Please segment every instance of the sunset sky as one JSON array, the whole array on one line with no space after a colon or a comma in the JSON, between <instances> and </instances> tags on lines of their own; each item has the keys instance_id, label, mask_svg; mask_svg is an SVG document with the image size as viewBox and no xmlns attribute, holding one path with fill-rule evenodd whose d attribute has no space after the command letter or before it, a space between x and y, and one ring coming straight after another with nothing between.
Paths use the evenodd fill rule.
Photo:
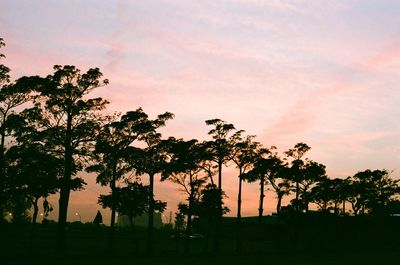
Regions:
<instances>
[{"instance_id":1,"label":"sunset sky","mask_svg":"<svg viewBox=\"0 0 400 265\"><path fill-rule=\"evenodd\" d=\"M112 101L107 110L123 112L141 107L152 117L166 111L174 112L175 117L162 132L165 137L172 136L186 138L209 139L205 119L220 118L251 134L266 146L276 145L281 153L301 141L313 147L307 156L326 165L329 177L346 177L367 168L395 170L392 176L399 177L400 148L400 0L205 0L201 1L175 0L144 1L66 0L38 1L2 0L0 4L0 38L4 39L7 46L1 51L8 57L2 62L10 68L13 79L26 75L51 75L54 64L72 64L84 71L91 67L99 67L111 84L99 89L94 93ZM80 212L83 221L91 221L100 207L96 204L99 193L107 193L109 189L96 186L94 175L81 174L88 183L86 191L74 192L70 198L69 221L76 221L75 212ZM157 198L168 202L166 215L175 210L178 202L185 200L174 184L156 181L155 191ZM224 189L229 197L225 201L233 216L236 212L237 172L232 165L224 174ZM245 183L243 198L243 216L256 215L258 206L258 185ZM274 211L275 200L272 192L267 192L266 213ZM109 219L107 210L102 210L104 218ZM53 205L57 206L57 197L52 197ZM56 211L50 215L54 218L58 215Z\"/></svg>"}]
</instances>

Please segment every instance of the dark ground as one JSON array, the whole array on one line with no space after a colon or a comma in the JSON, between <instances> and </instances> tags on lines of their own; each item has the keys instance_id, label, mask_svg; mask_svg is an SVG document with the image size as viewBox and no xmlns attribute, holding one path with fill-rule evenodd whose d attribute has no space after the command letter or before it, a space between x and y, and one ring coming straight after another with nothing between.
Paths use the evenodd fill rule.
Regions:
<instances>
[{"instance_id":1,"label":"dark ground","mask_svg":"<svg viewBox=\"0 0 400 265\"><path fill-rule=\"evenodd\" d=\"M136 234L138 246L134 248L134 240L130 229L121 229L116 233L114 254L110 254L108 250L108 227L100 227L90 224L71 223L68 227L68 252L60 257L56 250L56 224L38 225L34 242L31 245L30 229L29 225L6 224L2 229L0 236L1 243L0 247L0 264L65 264L74 265L87 264L106 265L131 264L186 264L190 265L203 264L258 264L301 265L305 264L328 265L350 265L364 264L379 265L400 264L400 248L399 241L396 237L399 229L393 230L390 242L384 239L389 235L379 236L384 229L373 231L363 229L354 234L354 225L342 231L348 237L339 236L340 240L331 240L327 238L339 232L332 228L321 230L315 225L306 228L302 227L306 234L299 234L294 239L292 225L279 228L280 240L276 236L276 227L272 225L265 225L261 227L254 226L254 223L243 224L243 251L238 254L235 250L235 236L233 223L228 220L225 224L220 253L218 255L204 249L206 238L193 239L191 245L191 251L188 255L184 253L185 240L173 238L174 231L166 229L156 231L154 254L148 255L145 249L146 241L146 230L137 228ZM385 227L389 234L393 227ZM325 234L320 232L325 230L331 233Z\"/></svg>"}]
</instances>

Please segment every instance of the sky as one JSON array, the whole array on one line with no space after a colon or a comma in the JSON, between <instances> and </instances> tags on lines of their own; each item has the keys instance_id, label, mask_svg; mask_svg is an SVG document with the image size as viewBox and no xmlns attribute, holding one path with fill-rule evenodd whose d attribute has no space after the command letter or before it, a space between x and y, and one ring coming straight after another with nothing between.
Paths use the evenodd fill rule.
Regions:
<instances>
[{"instance_id":1,"label":"sky","mask_svg":"<svg viewBox=\"0 0 400 265\"><path fill-rule=\"evenodd\" d=\"M7 56L2 62L10 68L13 79L26 75L46 75L52 73L52 65L73 64L83 71L97 66L111 83L107 86L96 89L93 96L101 96L111 101L107 111L124 112L142 107L152 118L166 111L174 113L175 117L162 131L163 135L202 140L209 139L205 119L220 118L251 134L257 135L257 140L266 146L276 145L280 153L303 141L312 147L307 157L325 165L329 178L346 177L366 169L388 169L396 179L399 175L400 149L400 74L400 0L206 0L200 1L178 0L115 1L107 0L44 0L38 1L2 0L0 4L0 33L7 46L1 51ZM79 213L83 221L91 221L100 209L107 220L110 213L97 205L97 196L110 190L95 183L95 175L81 174L88 184L85 191L73 192L70 200L68 221L76 221ZM156 197L169 203L165 216L175 211L177 203L186 200L174 184L157 180L155 187ZM225 202L231 210L230 215L236 215L237 170L232 166L225 169L223 184L227 195ZM258 184L244 184L242 211L244 216L256 215L258 206ZM274 212L275 196L269 190L266 200L266 213ZM57 195L51 200L57 209ZM57 210L50 215L56 219Z\"/></svg>"}]
</instances>

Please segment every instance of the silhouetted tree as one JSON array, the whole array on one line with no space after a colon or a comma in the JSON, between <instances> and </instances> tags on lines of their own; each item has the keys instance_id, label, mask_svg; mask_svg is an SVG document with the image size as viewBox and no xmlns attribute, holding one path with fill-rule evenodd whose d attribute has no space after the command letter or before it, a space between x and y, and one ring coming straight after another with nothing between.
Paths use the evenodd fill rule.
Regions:
<instances>
[{"instance_id":1,"label":"silhouetted tree","mask_svg":"<svg viewBox=\"0 0 400 265\"><path fill-rule=\"evenodd\" d=\"M148 133L154 130L153 121L148 119L148 115L140 108L134 111L130 111L120 117L109 117L109 121L101 128L97 138L94 153L95 163L85 169L89 172L97 172L98 174L96 181L102 185L109 185L111 189L111 198L116 188L116 184L124 175L132 170L132 165L127 159L133 149L132 144L140 141ZM109 244L109 248L112 253L113 247L115 227L116 207L110 205L111 215Z\"/></svg>"},{"instance_id":2,"label":"silhouetted tree","mask_svg":"<svg viewBox=\"0 0 400 265\"><path fill-rule=\"evenodd\" d=\"M300 169L300 174L297 176L301 177L296 179L301 181L298 182L300 193L300 200L297 200L298 205L308 213L309 208L309 204L311 200L311 189L321 181L323 181L327 178L326 175L325 166L314 161L307 159L303 165Z\"/></svg>"},{"instance_id":3,"label":"silhouetted tree","mask_svg":"<svg viewBox=\"0 0 400 265\"><path fill-rule=\"evenodd\" d=\"M205 250L209 249L208 248L208 244L210 236L211 236L212 228L214 228L214 234L218 232L215 229L219 228L214 225L221 217L221 202L223 202L222 198L224 195L216 185L211 184L207 184L205 188L201 191L201 195L199 205L198 205L200 222L202 222L206 232ZM225 214L229 212L229 208L222 205L222 214ZM215 245L214 248L215 251Z\"/></svg>"},{"instance_id":4,"label":"silhouetted tree","mask_svg":"<svg viewBox=\"0 0 400 265\"><path fill-rule=\"evenodd\" d=\"M10 70L7 66L0 64L0 220L0 224L3 222L4 218L6 202L11 198L8 193L9 184L7 186L6 161L5 154L7 150L6 145L6 140L11 137L14 131L19 124L18 119L18 108L29 100L30 96L27 90L10 83L10 78L9 74ZM4 40L0 37L0 49L5 45ZM0 59L6 56L0 52Z\"/></svg>"},{"instance_id":5,"label":"silhouetted tree","mask_svg":"<svg viewBox=\"0 0 400 265\"><path fill-rule=\"evenodd\" d=\"M105 208L116 209L120 215L125 215L128 217L134 239L135 248L137 249L138 245L136 240L134 222L134 218L148 212L149 211L150 193L149 187L137 182L128 182L126 187L115 187L113 192L109 195L100 195L99 199L99 203ZM155 201L155 210L160 212L164 211L166 207L166 203L159 201Z\"/></svg>"},{"instance_id":6,"label":"silhouetted tree","mask_svg":"<svg viewBox=\"0 0 400 265\"><path fill-rule=\"evenodd\" d=\"M150 197L148 217L148 239L147 248L149 252L153 251L154 210L155 205L154 198L154 176L164 171L166 165L167 153L167 149L166 145L161 138L161 134L157 132L158 128L165 126L167 121L173 118L173 114L168 112L158 115L155 120L148 120L148 125L150 129L145 133L140 136L140 140L144 142L145 148L140 148L132 147L129 151L129 161L134 169L137 176L144 175L149 175L149 187L151 195Z\"/></svg>"},{"instance_id":7,"label":"silhouetted tree","mask_svg":"<svg viewBox=\"0 0 400 265\"><path fill-rule=\"evenodd\" d=\"M311 149L307 144L303 143L298 143L292 148L285 152L286 155L292 159L290 166L291 169L290 176L295 184L295 198L294 200L296 212L300 210L300 182L303 178L302 173L303 175L302 169L304 165L304 161L302 159L305 153Z\"/></svg>"},{"instance_id":8,"label":"silhouetted tree","mask_svg":"<svg viewBox=\"0 0 400 265\"><path fill-rule=\"evenodd\" d=\"M243 131L238 131L232 135L229 140L232 147L231 152L231 159L234 163L239 172L238 178L239 178L238 190L237 209L237 239L236 250L239 251L241 250L241 214L242 192L242 183L245 178L247 172L252 168L258 157L258 152L260 147L260 143L254 141L255 136L251 135L250 136L242 137Z\"/></svg>"},{"instance_id":9,"label":"silhouetted tree","mask_svg":"<svg viewBox=\"0 0 400 265\"><path fill-rule=\"evenodd\" d=\"M263 148L259 149L257 158L253 169L246 174L246 179L250 182L259 181L260 183L259 216L258 214L259 223L262 223L264 196L265 184L266 186L269 182L277 195L277 204L276 209L278 214L280 213L281 205L283 196L288 195L291 189L291 186L287 177L289 169L288 169L286 164L279 158L275 150L276 149L273 145L270 149Z\"/></svg>"},{"instance_id":10,"label":"silhouetted tree","mask_svg":"<svg viewBox=\"0 0 400 265\"><path fill-rule=\"evenodd\" d=\"M200 198L200 192L205 183L208 176L203 174L202 162L206 159L204 146L198 143L198 141L194 139L189 141L185 141L180 139L178 140L171 138L170 140L170 146L169 150L170 156L168 165L163 173L162 181L163 180L167 179L180 186L180 190L188 196L188 204L185 213L187 217L186 228L186 238L185 251L188 252L190 248L190 238L192 227L192 217L196 211L196 205L198 205Z\"/></svg>"},{"instance_id":11,"label":"silhouetted tree","mask_svg":"<svg viewBox=\"0 0 400 265\"><path fill-rule=\"evenodd\" d=\"M178 205L178 210L175 214L175 218L174 227L175 231L177 232L175 236L178 236L178 232L181 231L182 231L186 228L185 219L185 214L181 211L182 206L180 206L181 204Z\"/></svg>"},{"instance_id":12,"label":"silhouetted tree","mask_svg":"<svg viewBox=\"0 0 400 265\"><path fill-rule=\"evenodd\" d=\"M21 81L28 86L32 86L38 94L35 100L35 107L26 112L30 118L30 122L36 126L36 130L41 132L41 137L47 148L64 160L63 175L60 181L60 191L58 225L58 242L59 250L65 250L65 233L68 205L70 192L74 181L73 177L83 166L85 162L84 158L89 155L99 128L99 112L109 103L101 98L88 98L88 94L96 88L109 83L107 79L102 80L102 74L98 68L93 68L82 74L75 66L64 66L56 65L54 67L55 73L44 78L32 77L22 79Z\"/></svg>"},{"instance_id":13,"label":"silhouetted tree","mask_svg":"<svg viewBox=\"0 0 400 265\"><path fill-rule=\"evenodd\" d=\"M350 180L349 193L348 199L352 206L354 215L365 214L381 215L385 214L387 206L393 201L397 199L400 191L399 184L399 180L395 180L391 178L389 173L385 170L367 170L356 173Z\"/></svg>"},{"instance_id":14,"label":"silhouetted tree","mask_svg":"<svg viewBox=\"0 0 400 265\"><path fill-rule=\"evenodd\" d=\"M58 189L58 178L62 173L62 160L46 152L41 144L37 143L26 143L26 145L13 146L8 152L8 156L11 161L8 172L15 182L15 186L19 186L24 192L25 196L31 201L33 208L32 222L34 227L35 226L38 214L38 202L40 198L46 199L50 194L54 194Z\"/></svg>"},{"instance_id":15,"label":"silhouetted tree","mask_svg":"<svg viewBox=\"0 0 400 265\"><path fill-rule=\"evenodd\" d=\"M310 195L312 202L317 204L320 210L325 212L329 211L333 209L335 214L339 214L339 208L341 203L345 204L347 197L346 185L350 185L343 179L337 179L322 178L312 189ZM345 214L345 208L343 208L341 213Z\"/></svg>"},{"instance_id":16,"label":"silhouetted tree","mask_svg":"<svg viewBox=\"0 0 400 265\"><path fill-rule=\"evenodd\" d=\"M231 158L230 153L232 149L232 146L228 138L229 133L236 129L233 125L219 119L213 119L209 120L206 120L206 124L210 125L215 127L207 133L213 137L213 141L208 144L209 148L209 152L212 154L213 158L212 160L217 164L218 172L218 185L219 193L222 194L222 166L228 162ZM219 204L219 215L220 217L216 219L216 230L214 242L214 251L218 253L220 246L220 241L221 225L223 213L222 200L221 200ZM222 199L223 196L218 197Z\"/></svg>"}]
</instances>

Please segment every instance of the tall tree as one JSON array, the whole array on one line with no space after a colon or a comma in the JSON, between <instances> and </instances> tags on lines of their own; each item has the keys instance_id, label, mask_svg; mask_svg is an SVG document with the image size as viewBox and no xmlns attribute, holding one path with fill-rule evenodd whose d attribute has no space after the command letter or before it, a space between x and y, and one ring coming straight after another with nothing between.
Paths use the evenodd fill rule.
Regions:
<instances>
[{"instance_id":1,"label":"tall tree","mask_svg":"<svg viewBox=\"0 0 400 265\"><path fill-rule=\"evenodd\" d=\"M290 176L295 184L295 199L293 200L294 204L294 207L296 211L300 211L300 183L303 178L302 174L304 174L302 170L304 166L303 155L311 149L307 144L300 142L295 145L294 148L290 149L284 153L292 160L290 164L291 172Z\"/></svg>"},{"instance_id":2,"label":"tall tree","mask_svg":"<svg viewBox=\"0 0 400 265\"><path fill-rule=\"evenodd\" d=\"M29 100L30 96L27 90L10 83L10 78L9 74L10 70L7 66L0 64L0 225L3 221L5 212L4 210L7 199L7 186L6 161L5 154L8 148L6 147L7 139L11 137L17 125L21 124L17 120L18 108ZM0 37L0 48L5 46L4 40ZM0 59L5 58L4 54L0 53Z\"/></svg>"},{"instance_id":3,"label":"tall tree","mask_svg":"<svg viewBox=\"0 0 400 265\"><path fill-rule=\"evenodd\" d=\"M163 172L165 168L167 160L167 146L163 140L162 142L161 134L156 130L159 128L165 126L167 121L173 118L174 114L167 112L159 115L153 120L148 120L148 125L150 129L145 133L140 136L140 140L144 143L144 148L132 147L129 152L129 160L137 176L144 175L149 175L149 180L150 198L148 216L148 236L147 249L150 254L153 250L154 217L155 206L154 195L154 179L155 175Z\"/></svg>"},{"instance_id":4,"label":"tall tree","mask_svg":"<svg viewBox=\"0 0 400 265\"><path fill-rule=\"evenodd\" d=\"M325 168L325 166L314 161L307 159L301 169L301 173L297 176L300 176L299 182L298 182L300 190L300 200L297 201L301 208L308 212L309 208L309 204L311 200L311 193L312 188L320 182L325 180L327 178Z\"/></svg>"},{"instance_id":5,"label":"tall tree","mask_svg":"<svg viewBox=\"0 0 400 265\"><path fill-rule=\"evenodd\" d=\"M278 155L276 151L275 152L276 147L272 146L271 148L261 148L258 153L258 156L253 169L246 174L246 178L249 182L258 181L260 182L259 217L259 223L262 224L263 209L265 185L270 184L274 190L277 196L277 201L276 210L278 215L280 213L283 196L290 194L291 186L287 177L289 171L286 164Z\"/></svg>"},{"instance_id":6,"label":"tall tree","mask_svg":"<svg viewBox=\"0 0 400 265\"><path fill-rule=\"evenodd\" d=\"M104 109L108 102L101 98L89 98L88 94L96 88L108 84L108 79L102 79L102 74L98 68L92 68L82 74L80 70L73 66L67 65L65 66L55 65L53 74L43 78L32 77L23 79L24 83L34 87L38 94L35 101L35 107L26 111L31 123L41 132L41 138L47 148L53 151L53 154L57 155L64 160L63 171L63 175L60 180L59 216L58 217L58 246L60 251L65 250L65 233L70 192L74 182L73 177L82 168L85 163L85 159L90 153L99 128L100 111Z\"/></svg>"},{"instance_id":7,"label":"tall tree","mask_svg":"<svg viewBox=\"0 0 400 265\"><path fill-rule=\"evenodd\" d=\"M241 236L241 215L242 193L242 183L245 178L247 172L251 170L258 157L258 153L261 145L258 142L254 141L255 136L251 135L244 137L242 135L243 131L237 131L229 139L232 146L231 153L231 159L234 163L236 167L239 171L238 180L239 178L238 185L237 214L237 235L236 250L240 252L242 247Z\"/></svg>"},{"instance_id":8,"label":"tall tree","mask_svg":"<svg viewBox=\"0 0 400 265\"><path fill-rule=\"evenodd\" d=\"M89 172L97 172L97 182L103 185L109 185L111 190L111 200L115 192L117 181L121 179L124 175L133 169L131 164L128 160L129 152L134 149L133 144L141 140L144 135L154 130L153 121L149 120L147 114L140 108L134 111L130 111L118 118L117 116L111 116L105 125L101 128L96 141L94 156L94 164L85 169ZM116 212L116 205L110 204L111 214L109 245L110 252L113 252Z\"/></svg>"},{"instance_id":9,"label":"tall tree","mask_svg":"<svg viewBox=\"0 0 400 265\"><path fill-rule=\"evenodd\" d=\"M163 174L162 180L167 179L180 186L180 190L188 196L188 202L186 214L187 215L186 230L186 237L185 252L190 252L190 238L192 227L192 217L196 211L196 207L199 203L202 188L206 182L208 176L203 173L202 162L206 159L204 147L195 139L187 141L179 139L178 140L171 138L170 141L170 146L169 150L170 156L169 162Z\"/></svg>"},{"instance_id":10,"label":"tall tree","mask_svg":"<svg viewBox=\"0 0 400 265\"><path fill-rule=\"evenodd\" d=\"M214 241L214 251L219 253L220 245L220 237L222 225L223 208L222 195L223 192L222 187L222 169L223 165L227 163L231 160L230 154L232 147L231 143L229 140L228 136L235 128L233 124L226 123L226 122L220 119L213 119L209 120L206 120L206 124L215 127L207 133L213 137L213 141L209 142L209 151L213 156L213 161L217 164L218 172L218 186L219 191L221 200L218 207L219 211L219 217L216 221L216 231Z\"/></svg>"}]
</instances>

